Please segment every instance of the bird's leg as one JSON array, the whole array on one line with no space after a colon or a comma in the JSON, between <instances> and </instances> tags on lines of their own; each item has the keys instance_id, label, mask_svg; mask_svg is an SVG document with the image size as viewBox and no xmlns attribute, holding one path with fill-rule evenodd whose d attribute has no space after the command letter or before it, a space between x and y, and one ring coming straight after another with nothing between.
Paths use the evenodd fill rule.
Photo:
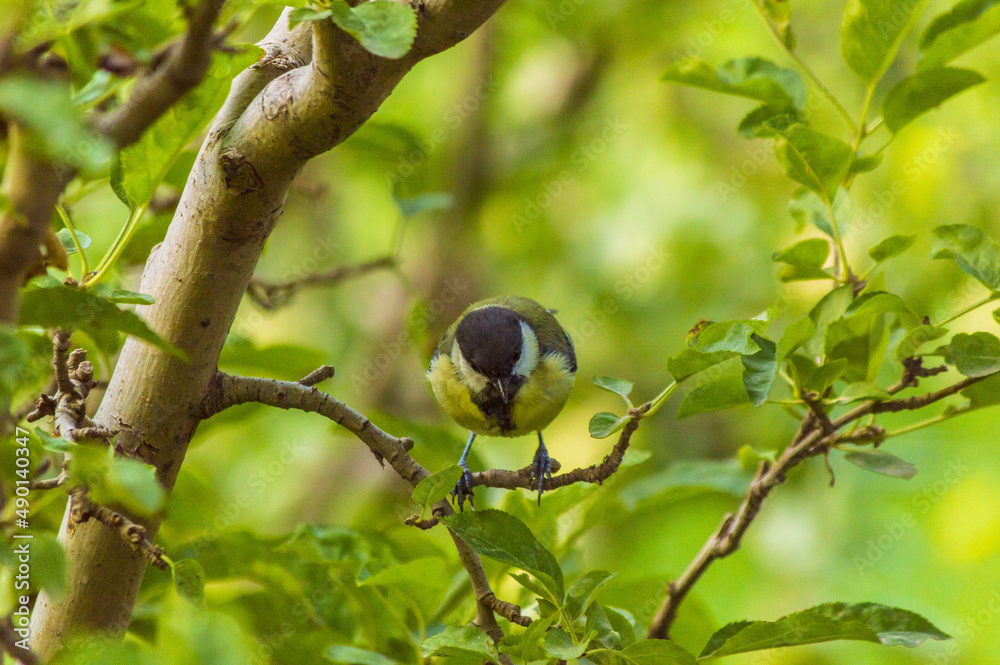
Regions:
<instances>
[{"instance_id":1,"label":"bird's leg","mask_svg":"<svg viewBox=\"0 0 1000 665\"><path fill-rule=\"evenodd\" d=\"M532 464L532 480L535 481L538 493L538 501L540 506L540 500L544 487L544 482L545 478L551 478L552 474L552 461L544 444L541 431L538 431L538 447L535 453Z\"/></svg>"},{"instance_id":2,"label":"bird's leg","mask_svg":"<svg viewBox=\"0 0 1000 665\"><path fill-rule=\"evenodd\" d=\"M457 500L459 509L464 512L464 501L469 500L470 508L474 509L473 503L472 478L468 465L467 459L476 434L470 431L470 435L462 454L457 464L463 469L463 475L454 489L451 493L453 500Z\"/></svg>"}]
</instances>

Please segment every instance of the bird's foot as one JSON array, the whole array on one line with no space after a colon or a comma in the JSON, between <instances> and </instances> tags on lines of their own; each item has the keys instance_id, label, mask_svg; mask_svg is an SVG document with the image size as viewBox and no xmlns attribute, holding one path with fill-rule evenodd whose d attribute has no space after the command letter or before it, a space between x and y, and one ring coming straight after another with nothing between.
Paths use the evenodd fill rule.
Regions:
<instances>
[{"instance_id":1,"label":"bird's foot","mask_svg":"<svg viewBox=\"0 0 1000 665\"><path fill-rule=\"evenodd\" d=\"M460 512L464 512L464 503L467 499L471 509L474 510L473 499L474 499L472 483L472 475L467 464L460 462L459 464L463 470L463 474L456 486L451 493L452 501L453 505L456 501Z\"/></svg>"},{"instance_id":2,"label":"bird's foot","mask_svg":"<svg viewBox=\"0 0 1000 665\"><path fill-rule=\"evenodd\" d=\"M545 479L552 477L552 472L559 469L559 463L548 455L548 453L544 446L540 446L536 451L531 467L532 471L531 479L538 493L538 502L540 506L541 495L544 490L544 485Z\"/></svg>"}]
</instances>

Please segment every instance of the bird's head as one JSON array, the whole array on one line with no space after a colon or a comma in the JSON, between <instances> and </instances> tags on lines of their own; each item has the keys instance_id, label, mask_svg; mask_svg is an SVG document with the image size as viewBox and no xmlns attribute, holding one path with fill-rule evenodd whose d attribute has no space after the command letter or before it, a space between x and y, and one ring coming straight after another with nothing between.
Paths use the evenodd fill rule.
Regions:
<instances>
[{"instance_id":1,"label":"bird's head","mask_svg":"<svg viewBox=\"0 0 1000 665\"><path fill-rule=\"evenodd\" d=\"M458 351L457 365L467 384L476 391L495 389L505 403L512 400L517 390L538 365L539 349L537 336L529 324L513 310L500 306L486 306L472 311L465 315L456 328L455 335Z\"/></svg>"}]
</instances>

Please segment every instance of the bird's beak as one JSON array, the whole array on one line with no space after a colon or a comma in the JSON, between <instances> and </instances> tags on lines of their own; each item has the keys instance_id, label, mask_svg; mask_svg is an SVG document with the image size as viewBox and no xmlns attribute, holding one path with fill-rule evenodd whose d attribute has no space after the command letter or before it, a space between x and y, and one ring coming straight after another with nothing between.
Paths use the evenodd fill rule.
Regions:
<instances>
[{"instance_id":1,"label":"bird's beak","mask_svg":"<svg viewBox=\"0 0 1000 665\"><path fill-rule=\"evenodd\" d=\"M508 390L510 381L510 377L504 377L496 380L496 384L501 394L501 398L505 404L508 403Z\"/></svg>"}]
</instances>

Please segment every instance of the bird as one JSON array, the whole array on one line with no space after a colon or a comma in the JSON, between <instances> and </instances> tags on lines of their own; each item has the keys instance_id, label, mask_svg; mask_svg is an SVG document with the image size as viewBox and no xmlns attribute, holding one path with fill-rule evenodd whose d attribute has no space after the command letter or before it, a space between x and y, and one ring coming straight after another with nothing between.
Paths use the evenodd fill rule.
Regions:
<instances>
[{"instance_id":1,"label":"bird","mask_svg":"<svg viewBox=\"0 0 1000 665\"><path fill-rule=\"evenodd\" d=\"M577 359L571 337L559 323L552 312L530 298L510 295L490 298L471 304L448 329L432 356L427 374L437 403L461 426L469 431L469 437L458 463L464 472L451 496L462 511L466 498L474 510L468 456L477 435L492 437L516 437L537 432L538 444L531 466L533 486L537 488L539 504L545 478L551 477L553 465L541 433L563 409L573 386L577 369Z\"/></svg>"}]
</instances>

